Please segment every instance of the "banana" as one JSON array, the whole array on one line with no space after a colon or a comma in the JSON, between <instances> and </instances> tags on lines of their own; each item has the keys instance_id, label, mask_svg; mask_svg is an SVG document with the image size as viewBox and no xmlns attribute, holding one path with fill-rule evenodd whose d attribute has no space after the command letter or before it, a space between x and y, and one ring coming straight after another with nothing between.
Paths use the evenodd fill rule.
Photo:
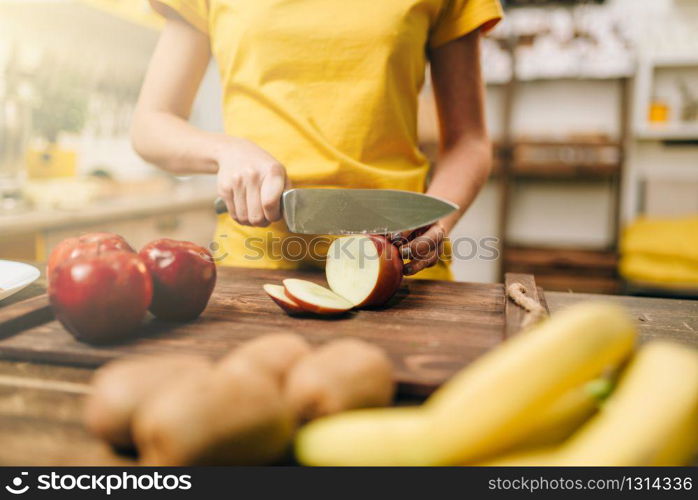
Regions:
<instances>
[{"instance_id":1,"label":"banana","mask_svg":"<svg viewBox=\"0 0 698 500\"><path fill-rule=\"evenodd\" d=\"M626 370L615 393L597 414L565 443L560 447L537 449L503 455L478 465L511 466L647 466L660 465L665 466L690 464L698 451L698 351L682 345L656 340L642 348Z\"/></svg>"},{"instance_id":2,"label":"banana","mask_svg":"<svg viewBox=\"0 0 698 500\"><path fill-rule=\"evenodd\" d=\"M544 322L506 342L457 374L431 397L415 414L406 417L405 409L381 409L367 410L321 419L301 429L296 440L296 454L302 463L317 465L450 465L471 462L506 448L521 439L534 427L541 408L549 407L564 394L601 373L605 368L619 364L632 349L635 341L635 329L632 322L620 308L608 304L588 303L571 307L554 315Z\"/></svg>"},{"instance_id":3,"label":"banana","mask_svg":"<svg viewBox=\"0 0 698 500\"><path fill-rule=\"evenodd\" d=\"M619 364L633 349L636 335L634 324L622 309L610 304L592 302L573 306L554 315L544 322L520 334L475 362L444 385L425 404L432 413L432 423L435 429L432 448L438 450L433 459L436 465L467 463L500 451L528 434L542 408L548 407L568 391L597 376L607 368Z\"/></svg>"},{"instance_id":4,"label":"banana","mask_svg":"<svg viewBox=\"0 0 698 500\"><path fill-rule=\"evenodd\" d=\"M517 451L475 464L479 466L514 467L530 467L553 466L559 466L559 447L554 446L548 447L533 448L521 451Z\"/></svg>"},{"instance_id":5,"label":"banana","mask_svg":"<svg viewBox=\"0 0 698 500\"><path fill-rule=\"evenodd\" d=\"M429 422L426 413L418 406L412 407L372 408L349 411L316 420L302 428L297 435L295 450L296 456L302 464L320 466L331 465L354 466L390 466L395 464L420 465L423 461L420 453L429 446L428 439Z\"/></svg>"},{"instance_id":6,"label":"banana","mask_svg":"<svg viewBox=\"0 0 698 500\"><path fill-rule=\"evenodd\" d=\"M398 457L414 463L420 463L420 455L409 458L410 454L423 448L428 443L416 444L420 437L428 436L428 413L421 407L401 407L397 408L374 408L345 412L333 418L318 420L313 432L297 443L297 455L304 458L306 449L320 450L322 454L314 453L313 458L318 464L333 463L341 459L334 454L347 448L350 443L337 443L331 447L322 447L322 441L326 439L325 430L346 440L363 443L360 456L356 456L357 462L351 465L364 465L367 461L375 465L391 465ZM597 379L572 390L540 413L530 431L530 435L515 444L513 449L507 452L508 460L515 462L522 460L537 462L551 454L552 444L558 444L574 432L597 408L600 396L588 386L607 379ZM380 447L379 451L372 448L374 444ZM385 454L386 448L392 454ZM499 465L496 460L491 465Z\"/></svg>"},{"instance_id":7,"label":"banana","mask_svg":"<svg viewBox=\"0 0 698 500\"><path fill-rule=\"evenodd\" d=\"M681 465L689 463L698 450L698 350L679 344L656 340L642 348L625 372L614 395L608 400L599 414L582 427L560 451L560 463L566 465L622 466Z\"/></svg>"},{"instance_id":8,"label":"banana","mask_svg":"<svg viewBox=\"0 0 698 500\"><path fill-rule=\"evenodd\" d=\"M608 379L600 378L586 383L569 391L549 406L541 409L534 422L525 435L518 442L514 443L512 450L524 450L559 444L570 436L598 410L601 399L595 388L609 385Z\"/></svg>"}]
</instances>

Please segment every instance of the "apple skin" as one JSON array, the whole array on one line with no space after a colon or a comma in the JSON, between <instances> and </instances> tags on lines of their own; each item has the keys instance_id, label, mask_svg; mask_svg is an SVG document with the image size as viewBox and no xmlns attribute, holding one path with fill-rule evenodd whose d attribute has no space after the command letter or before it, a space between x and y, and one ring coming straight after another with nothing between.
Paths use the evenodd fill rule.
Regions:
<instances>
[{"instance_id":1,"label":"apple skin","mask_svg":"<svg viewBox=\"0 0 698 500\"><path fill-rule=\"evenodd\" d=\"M157 318L169 321L186 321L196 319L206 307L215 286L217 274L214 259L208 250L194 243L169 239L162 239L151 242L143 247L139 253L150 273L153 281L153 299L149 309Z\"/></svg>"},{"instance_id":2,"label":"apple skin","mask_svg":"<svg viewBox=\"0 0 698 500\"><path fill-rule=\"evenodd\" d=\"M311 285L320 286L315 283L304 280L291 279L287 279L283 281L285 295L292 301L298 304L303 311L323 316L332 316L343 315L352 309L351 303L331 290L327 289L327 291L339 297L340 299L345 301L347 305L346 307L335 307L324 305L311 301L305 300L298 295L293 293L290 282L301 282L310 283Z\"/></svg>"},{"instance_id":3,"label":"apple skin","mask_svg":"<svg viewBox=\"0 0 698 500\"><path fill-rule=\"evenodd\" d=\"M285 289L282 285L265 284L263 288L269 297L282 309L289 315L300 315L309 312L304 309L294 300L287 295Z\"/></svg>"},{"instance_id":4,"label":"apple skin","mask_svg":"<svg viewBox=\"0 0 698 500\"><path fill-rule=\"evenodd\" d=\"M380 263L380 269L376 287L370 295L361 303L356 307L376 307L384 305L392 298L399 288L402 282L404 265L398 248L384 236L380 235L369 235L376 246L379 255Z\"/></svg>"},{"instance_id":5,"label":"apple skin","mask_svg":"<svg viewBox=\"0 0 698 500\"><path fill-rule=\"evenodd\" d=\"M76 339L95 344L114 342L127 339L138 328L146 314L151 301L153 288L150 275L142 259L136 253L123 251L112 251L93 255L88 255L72 258L57 265L53 270L53 276L48 289L49 299L57 318Z\"/></svg>"},{"instance_id":6,"label":"apple skin","mask_svg":"<svg viewBox=\"0 0 698 500\"><path fill-rule=\"evenodd\" d=\"M351 309L339 309L320 306L308 301L302 301L288 291L288 289L285 289L285 293L288 299L297 303L303 312L323 316L336 316L345 314Z\"/></svg>"},{"instance_id":7,"label":"apple skin","mask_svg":"<svg viewBox=\"0 0 698 500\"><path fill-rule=\"evenodd\" d=\"M49 257L47 265L47 280L50 282L53 271L56 266L70 259L82 256L96 256L105 252L117 250L135 253L133 249L122 236L113 233L99 232L89 233L76 237L68 238L60 242L52 251Z\"/></svg>"}]
</instances>

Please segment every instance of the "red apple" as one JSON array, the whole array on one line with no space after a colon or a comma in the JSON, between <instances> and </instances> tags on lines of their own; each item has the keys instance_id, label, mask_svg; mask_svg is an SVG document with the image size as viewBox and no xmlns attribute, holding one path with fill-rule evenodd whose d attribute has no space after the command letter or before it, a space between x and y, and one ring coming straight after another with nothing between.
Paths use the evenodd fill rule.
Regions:
<instances>
[{"instance_id":1,"label":"red apple","mask_svg":"<svg viewBox=\"0 0 698 500\"><path fill-rule=\"evenodd\" d=\"M308 281L297 279L285 279L283 283L286 295L293 301L297 303L305 311L321 315L334 315L343 313L351 309L353 306L349 301L330 290L315 283Z\"/></svg>"},{"instance_id":2,"label":"red apple","mask_svg":"<svg viewBox=\"0 0 698 500\"><path fill-rule=\"evenodd\" d=\"M271 284L266 284L262 287L269 297L281 308L289 314L301 314L306 312L298 303L286 295L284 286Z\"/></svg>"},{"instance_id":3,"label":"red apple","mask_svg":"<svg viewBox=\"0 0 698 500\"><path fill-rule=\"evenodd\" d=\"M216 281L216 267L212 256L208 250L194 243L169 239L161 239L152 242L143 247L139 254L144 261L152 277L154 292L150 311L157 317L164 320L185 321L194 319L200 315L205 308L213 291Z\"/></svg>"},{"instance_id":4,"label":"red apple","mask_svg":"<svg viewBox=\"0 0 698 500\"><path fill-rule=\"evenodd\" d=\"M134 253L134 251L122 236L113 233L99 232L94 233L89 233L76 237L68 238L60 242L52 251L49 257L47 267L47 280L50 281L53 270L57 265L70 259L82 256L95 256L107 251L120 250Z\"/></svg>"},{"instance_id":5,"label":"red apple","mask_svg":"<svg viewBox=\"0 0 698 500\"><path fill-rule=\"evenodd\" d=\"M55 266L49 286L49 298L56 316L66 329L78 339L92 343L112 342L128 338L141 323L146 313L152 297L152 280L145 265L136 253L121 251L112 251L93 255L80 256L70 259Z\"/></svg>"},{"instance_id":6,"label":"red apple","mask_svg":"<svg viewBox=\"0 0 698 500\"><path fill-rule=\"evenodd\" d=\"M403 262L398 248L383 236L369 235L352 235L336 239L329 248L327 256L326 269L326 278L331 289L338 295L346 299L356 307L367 307L384 305L393 296L400 286L403 274Z\"/></svg>"}]
</instances>

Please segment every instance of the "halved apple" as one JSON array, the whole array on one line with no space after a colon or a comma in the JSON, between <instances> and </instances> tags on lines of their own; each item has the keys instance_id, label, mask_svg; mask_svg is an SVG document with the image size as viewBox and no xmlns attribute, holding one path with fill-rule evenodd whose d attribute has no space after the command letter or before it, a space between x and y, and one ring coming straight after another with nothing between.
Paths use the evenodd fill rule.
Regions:
<instances>
[{"instance_id":1,"label":"halved apple","mask_svg":"<svg viewBox=\"0 0 698 500\"><path fill-rule=\"evenodd\" d=\"M263 288L270 298L281 308L289 314L301 314L307 312L297 302L289 297L285 292L284 285L265 284Z\"/></svg>"},{"instance_id":2,"label":"halved apple","mask_svg":"<svg viewBox=\"0 0 698 500\"><path fill-rule=\"evenodd\" d=\"M335 239L328 250L326 266L326 277L329 285L333 292L349 301L356 307L366 307L383 305L393 296L398 289L402 281L403 271L403 262L398 249L385 236L369 235L353 235Z\"/></svg>"},{"instance_id":3,"label":"halved apple","mask_svg":"<svg viewBox=\"0 0 698 500\"><path fill-rule=\"evenodd\" d=\"M300 305L303 310L317 314L330 315L343 313L353 308L352 303L328 289L313 282L297 279L284 279L283 283L286 295L293 301Z\"/></svg>"}]
</instances>

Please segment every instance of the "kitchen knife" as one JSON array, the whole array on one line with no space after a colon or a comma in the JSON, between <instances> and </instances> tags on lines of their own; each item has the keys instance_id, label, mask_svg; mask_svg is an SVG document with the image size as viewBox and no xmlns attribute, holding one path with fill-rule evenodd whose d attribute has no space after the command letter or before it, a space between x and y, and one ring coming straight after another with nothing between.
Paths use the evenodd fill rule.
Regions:
<instances>
[{"instance_id":1,"label":"kitchen knife","mask_svg":"<svg viewBox=\"0 0 698 500\"><path fill-rule=\"evenodd\" d=\"M382 234L392 233L414 229L431 224L458 209L457 205L433 196L401 190L297 188L284 192L282 198L283 216L290 232L305 234L344 234L359 233ZM217 214L225 213L227 209L222 199L218 198L215 203Z\"/></svg>"}]
</instances>

